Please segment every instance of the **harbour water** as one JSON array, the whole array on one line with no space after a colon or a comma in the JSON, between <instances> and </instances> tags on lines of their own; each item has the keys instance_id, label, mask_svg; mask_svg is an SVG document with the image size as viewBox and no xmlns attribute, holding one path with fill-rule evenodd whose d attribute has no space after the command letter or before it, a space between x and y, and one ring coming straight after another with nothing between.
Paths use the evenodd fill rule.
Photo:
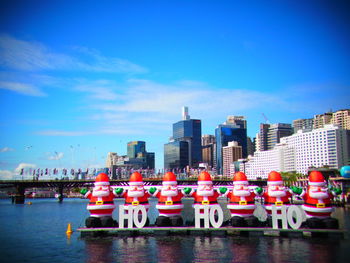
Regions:
<instances>
[{"instance_id":1,"label":"harbour water","mask_svg":"<svg viewBox=\"0 0 350 263\"><path fill-rule=\"evenodd\" d=\"M316 262L320 263L327 262L348 262L350 255L350 242L349 237L346 233L345 239L310 238L255 237L203 237L197 236L121 237L81 238L79 232L74 232L68 239L65 233L68 223L72 224L73 230L84 225L84 221L88 214L86 207L88 200L67 198L62 203L58 203L56 199L31 199L32 205L14 205L7 199L0 200L1 211L0 216L0 262L95 262L231 262ZM350 210L346 208L337 208L334 215L339 219L341 227L350 231ZM150 210L151 222L156 219L156 211L153 206Z\"/></svg>"}]
</instances>

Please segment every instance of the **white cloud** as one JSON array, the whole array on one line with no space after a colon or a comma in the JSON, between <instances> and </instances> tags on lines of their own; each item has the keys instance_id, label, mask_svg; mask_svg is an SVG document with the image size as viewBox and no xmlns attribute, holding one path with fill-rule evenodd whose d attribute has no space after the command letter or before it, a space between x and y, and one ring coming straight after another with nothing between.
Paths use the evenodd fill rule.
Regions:
<instances>
[{"instance_id":1,"label":"white cloud","mask_svg":"<svg viewBox=\"0 0 350 263\"><path fill-rule=\"evenodd\" d=\"M80 52L78 54L72 55L65 54L52 51L44 45L40 43L20 40L6 35L0 35L0 66L4 66L9 68L26 71L49 70L66 70L99 72L120 73L144 73L148 71L140 66L123 59L117 58L112 58L104 57L95 50L91 50L86 48L76 48L75 50Z\"/></svg>"},{"instance_id":2,"label":"white cloud","mask_svg":"<svg viewBox=\"0 0 350 263\"><path fill-rule=\"evenodd\" d=\"M0 179L3 180L9 180L14 179L15 173L11 171L7 170L0 170Z\"/></svg>"},{"instance_id":3,"label":"white cloud","mask_svg":"<svg viewBox=\"0 0 350 263\"><path fill-rule=\"evenodd\" d=\"M24 95L40 97L45 96L47 96L47 94L45 93L37 87L30 84L16 82L0 81L0 89L4 89L13 91Z\"/></svg>"},{"instance_id":4,"label":"white cloud","mask_svg":"<svg viewBox=\"0 0 350 263\"><path fill-rule=\"evenodd\" d=\"M15 172L19 173L21 170L22 169L32 168L36 168L36 165L35 164L25 163L20 163L17 167L16 169L15 167Z\"/></svg>"},{"instance_id":5,"label":"white cloud","mask_svg":"<svg viewBox=\"0 0 350 263\"><path fill-rule=\"evenodd\" d=\"M90 135L94 134L94 132L86 131L71 131L53 130L44 130L42 131L38 131L34 134L48 136L79 136Z\"/></svg>"},{"instance_id":6,"label":"white cloud","mask_svg":"<svg viewBox=\"0 0 350 263\"><path fill-rule=\"evenodd\" d=\"M62 152L56 152L52 155L50 155L46 158L49 160L59 160L63 158L64 157L64 153Z\"/></svg>"},{"instance_id":7,"label":"white cloud","mask_svg":"<svg viewBox=\"0 0 350 263\"><path fill-rule=\"evenodd\" d=\"M111 81L103 80L99 80L97 81L89 82L89 83L76 86L75 89L76 91L83 92L87 93L89 98L96 100L112 101L118 98L118 94L114 91L113 90L115 83L114 85Z\"/></svg>"},{"instance_id":8,"label":"white cloud","mask_svg":"<svg viewBox=\"0 0 350 263\"><path fill-rule=\"evenodd\" d=\"M4 148L0 148L0 152L8 152L13 151L15 150L9 147L2 147Z\"/></svg>"}]
</instances>

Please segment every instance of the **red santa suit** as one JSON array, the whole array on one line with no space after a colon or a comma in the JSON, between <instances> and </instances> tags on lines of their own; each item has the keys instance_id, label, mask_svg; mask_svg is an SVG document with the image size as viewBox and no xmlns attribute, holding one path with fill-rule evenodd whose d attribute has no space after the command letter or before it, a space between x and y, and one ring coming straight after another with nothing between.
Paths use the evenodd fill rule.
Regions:
<instances>
[{"instance_id":1,"label":"red santa suit","mask_svg":"<svg viewBox=\"0 0 350 263\"><path fill-rule=\"evenodd\" d=\"M193 197L194 197L194 201L193 208L197 205L217 205L217 198L219 197L219 193L213 189L213 186L211 177L209 173L205 171L203 173L202 171L198 178L198 187L197 191L192 191L189 195Z\"/></svg>"},{"instance_id":2,"label":"red santa suit","mask_svg":"<svg viewBox=\"0 0 350 263\"><path fill-rule=\"evenodd\" d=\"M177 180L175 174L171 172L167 172L163 178L163 185L161 190L157 190L153 195L158 198L158 202L156 206L159 212L159 216L163 216L170 217L180 215L183 208L183 204L181 202L181 198L185 195L178 189L177 184Z\"/></svg>"},{"instance_id":3,"label":"red santa suit","mask_svg":"<svg viewBox=\"0 0 350 263\"><path fill-rule=\"evenodd\" d=\"M113 211L115 208L114 202L113 200L115 196L110 186L108 175L104 173L100 173L96 178L94 185L93 191L88 191L84 197L90 199L90 201L87 207L92 217L99 217L112 216Z\"/></svg>"},{"instance_id":4,"label":"red santa suit","mask_svg":"<svg viewBox=\"0 0 350 263\"><path fill-rule=\"evenodd\" d=\"M305 192L301 194L304 200L302 207L306 214L306 218L326 218L330 217L334 209L331 201L334 196L330 192L329 194L326 187L326 183L323 176L321 172L317 171L312 171L309 176L308 188L306 194Z\"/></svg>"},{"instance_id":5,"label":"red santa suit","mask_svg":"<svg viewBox=\"0 0 350 263\"><path fill-rule=\"evenodd\" d=\"M269 173L268 178L267 185L267 190L263 195L265 208L268 215L271 215L272 211L272 206L275 205L277 209L277 213L280 213L280 208L282 205L286 206L290 206L290 202L289 198L293 195L283 186L283 181L281 176L280 173L276 172L277 171L273 171Z\"/></svg>"},{"instance_id":6,"label":"red santa suit","mask_svg":"<svg viewBox=\"0 0 350 263\"><path fill-rule=\"evenodd\" d=\"M256 194L250 191L248 187L248 182L247 178L245 174L241 172L237 172L233 179L234 189L227 194L229 201L227 207L230 211L232 217L237 216L242 217L246 217L253 216L254 211L256 207L255 204L255 198Z\"/></svg>"},{"instance_id":7,"label":"red santa suit","mask_svg":"<svg viewBox=\"0 0 350 263\"><path fill-rule=\"evenodd\" d=\"M149 193L145 191L143 181L142 175L138 172L134 172L130 177L128 190L124 191L122 195L123 198L125 198L125 204L123 205L128 206L132 205L136 206L139 205L143 205L146 209L146 211L148 211L149 205L148 198L150 197Z\"/></svg>"}]
</instances>

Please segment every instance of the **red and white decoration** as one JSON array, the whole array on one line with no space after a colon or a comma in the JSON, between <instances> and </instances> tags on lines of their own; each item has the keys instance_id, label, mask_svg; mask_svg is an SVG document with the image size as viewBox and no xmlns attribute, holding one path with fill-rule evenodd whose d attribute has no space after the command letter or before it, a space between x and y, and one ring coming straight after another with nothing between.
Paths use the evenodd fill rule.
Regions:
<instances>
[{"instance_id":1,"label":"red and white decoration","mask_svg":"<svg viewBox=\"0 0 350 263\"><path fill-rule=\"evenodd\" d=\"M129 185L128 189L123 191L124 192L120 195L125 199L125 206L136 206L141 205L145 207L147 211L149 207L148 197L149 198L150 197L149 192L145 190L142 175L138 172L134 172L130 177L129 181Z\"/></svg>"},{"instance_id":2,"label":"red and white decoration","mask_svg":"<svg viewBox=\"0 0 350 263\"><path fill-rule=\"evenodd\" d=\"M181 199L184 195L178 187L177 183L177 179L175 174L171 172L166 172L163 178L162 186L160 190L156 189L158 190L152 195L158 198L158 202L156 206L159 212L159 216L170 217L180 215L184 204L181 203Z\"/></svg>"},{"instance_id":3,"label":"red and white decoration","mask_svg":"<svg viewBox=\"0 0 350 263\"><path fill-rule=\"evenodd\" d=\"M100 173L96 178L92 192L88 191L83 197L90 199L90 201L87 207L92 217L99 217L97 218L108 216L112 217L112 214L115 207L113 200L115 196L110 186L109 179L108 175L104 173Z\"/></svg>"},{"instance_id":4,"label":"red and white decoration","mask_svg":"<svg viewBox=\"0 0 350 263\"><path fill-rule=\"evenodd\" d=\"M268 176L267 187L267 191L264 192L263 197L265 202L264 204L266 211L269 216L271 216L272 206L275 205L279 213L280 207L285 206L290 206L290 201L289 199L292 195L290 191L284 185L283 180L281 174L275 171L271 171Z\"/></svg>"},{"instance_id":5,"label":"red and white decoration","mask_svg":"<svg viewBox=\"0 0 350 263\"><path fill-rule=\"evenodd\" d=\"M237 172L233 178L233 190L228 193L227 196L229 198L229 202L227 206L231 213L231 217L237 216L242 217L246 217L253 216L254 211L256 206L255 205L255 198L256 194L251 190L249 189L248 182L246 175L242 172Z\"/></svg>"},{"instance_id":6,"label":"red and white decoration","mask_svg":"<svg viewBox=\"0 0 350 263\"><path fill-rule=\"evenodd\" d=\"M309 173L309 178L307 192L303 192L300 196L304 199L304 203L302 206L307 218L321 218L321 219L330 217L332 212L334 208L332 206L331 201L334 197L333 194L329 193L326 182L321 172L317 171L313 171Z\"/></svg>"}]
</instances>

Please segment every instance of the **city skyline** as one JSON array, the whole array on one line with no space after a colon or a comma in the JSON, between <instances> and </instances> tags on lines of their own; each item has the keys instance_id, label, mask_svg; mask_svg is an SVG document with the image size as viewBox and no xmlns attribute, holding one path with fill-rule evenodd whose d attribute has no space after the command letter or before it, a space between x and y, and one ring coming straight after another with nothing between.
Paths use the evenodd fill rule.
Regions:
<instances>
[{"instance_id":1,"label":"city skyline","mask_svg":"<svg viewBox=\"0 0 350 263\"><path fill-rule=\"evenodd\" d=\"M109 151L124 155L128 141L146 141L149 152L155 152L157 170L163 167L163 147L169 140L173 124L181 119L181 106L189 106L192 118L202 120L202 134L214 134L216 127L230 115L246 116L248 136L254 137L265 117L272 123L291 123L296 119L311 118L317 114L350 108L349 15L349 7L347 1L273 1L268 5L263 1L251 1L247 4L228 1L181 1L165 3L161 1L107 1L98 4L87 1L5 1L0 4L0 82L1 115L0 180L14 176L16 168L27 167L38 168L103 167Z\"/></svg>"}]
</instances>

